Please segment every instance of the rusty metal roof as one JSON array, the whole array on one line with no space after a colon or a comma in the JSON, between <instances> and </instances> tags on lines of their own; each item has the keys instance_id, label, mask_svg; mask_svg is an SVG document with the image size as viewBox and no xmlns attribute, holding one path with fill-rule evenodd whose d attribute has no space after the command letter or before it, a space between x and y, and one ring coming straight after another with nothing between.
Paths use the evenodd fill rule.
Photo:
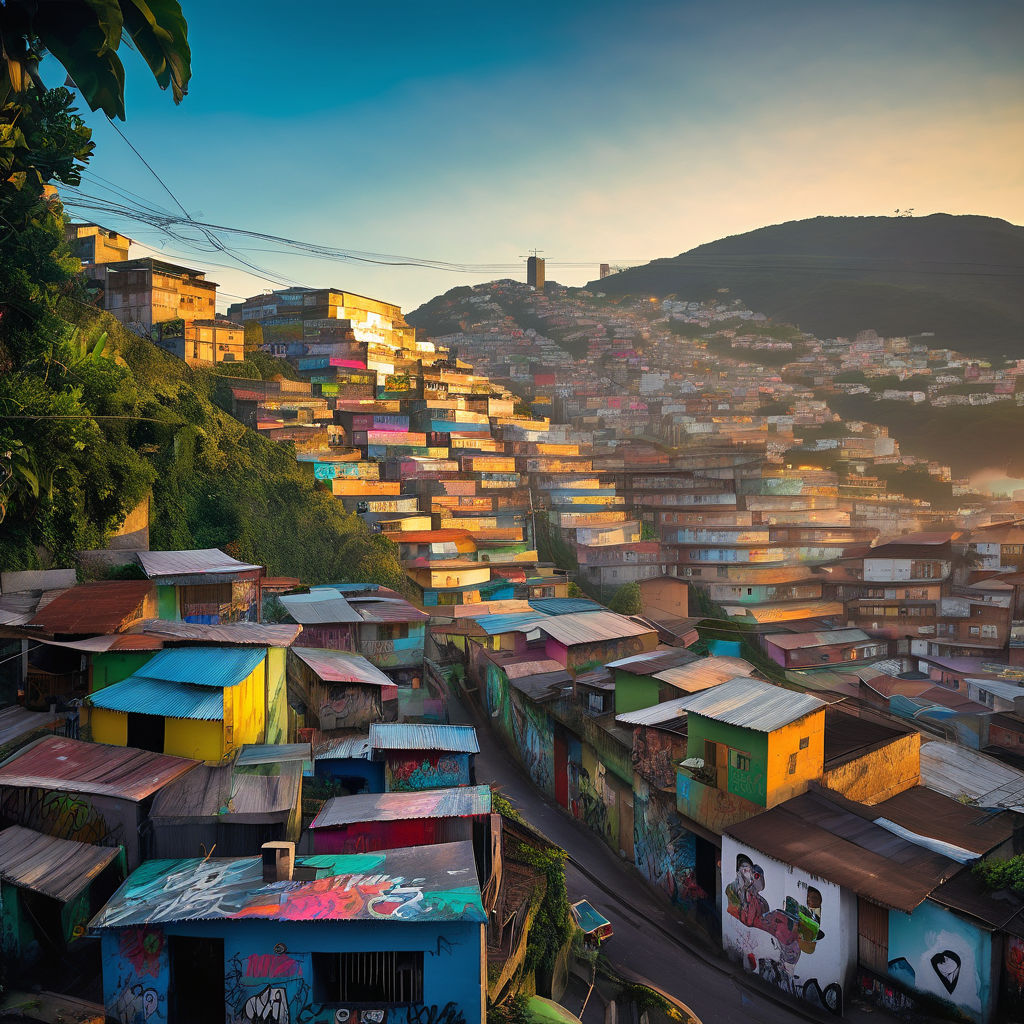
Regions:
<instances>
[{"instance_id":1,"label":"rusty metal roof","mask_svg":"<svg viewBox=\"0 0 1024 1024\"><path fill-rule=\"evenodd\" d=\"M395 751L422 750L477 754L480 749L475 727L467 725L436 725L412 723L371 723L369 733L370 746L375 751Z\"/></svg>"},{"instance_id":2,"label":"rusty metal roof","mask_svg":"<svg viewBox=\"0 0 1024 1024\"><path fill-rule=\"evenodd\" d=\"M752 677L755 668L745 660L727 655L713 655L652 673L655 678L687 693L695 693L737 677Z\"/></svg>"},{"instance_id":3,"label":"rusty metal roof","mask_svg":"<svg viewBox=\"0 0 1024 1024\"><path fill-rule=\"evenodd\" d=\"M278 775L267 775L237 770L237 765L212 766L204 764L163 788L154 800L150 814L151 819L201 820L210 818L252 824L287 819L298 803L301 784L301 764L295 764Z\"/></svg>"},{"instance_id":4,"label":"rusty metal roof","mask_svg":"<svg viewBox=\"0 0 1024 1024\"><path fill-rule=\"evenodd\" d=\"M165 642L176 641L237 646L289 647L301 632L301 628L289 623L273 624L242 622L214 624L193 623L156 619L144 621L142 628L146 634L162 638Z\"/></svg>"},{"instance_id":5,"label":"rusty metal roof","mask_svg":"<svg viewBox=\"0 0 1024 1024\"><path fill-rule=\"evenodd\" d=\"M397 597L359 597L348 599L351 605L365 622L376 623L417 622L429 620L430 616L407 601Z\"/></svg>"},{"instance_id":6,"label":"rusty metal roof","mask_svg":"<svg viewBox=\"0 0 1024 1024\"><path fill-rule=\"evenodd\" d=\"M775 860L845 887L877 904L908 913L926 899L934 889L963 869L960 863L894 834L864 815L876 810L819 790L810 791L751 818L723 829L725 833L740 843Z\"/></svg>"},{"instance_id":7,"label":"rusty metal roof","mask_svg":"<svg viewBox=\"0 0 1024 1024\"><path fill-rule=\"evenodd\" d=\"M87 843L52 837L30 829L15 825L0 831L0 877L9 884L43 894L66 904L85 890L107 865L122 855L121 846L101 847Z\"/></svg>"},{"instance_id":8,"label":"rusty metal roof","mask_svg":"<svg viewBox=\"0 0 1024 1024\"><path fill-rule=\"evenodd\" d=\"M314 760L351 759L369 759L371 751L368 735L351 735L321 739L314 744Z\"/></svg>"},{"instance_id":9,"label":"rusty metal roof","mask_svg":"<svg viewBox=\"0 0 1024 1024\"><path fill-rule=\"evenodd\" d=\"M295 622L305 625L312 624L357 623L362 621L360 616L339 592L327 590L314 590L307 594L281 596L279 599Z\"/></svg>"},{"instance_id":10,"label":"rusty metal roof","mask_svg":"<svg viewBox=\"0 0 1024 1024\"><path fill-rule=\"evenodd\" d=\"M481 903L472 843L467 841L349 855L298 856L296 865L314 870L315 879L295 879L287 885L267 885L263 880L262 857L167 860L148 860L133 873L91 922L89 928L106 928L196 920L373 921L379 926L421 919L433 922L462 921L485 923L487 918ZM416 908L411 914L401 912L411 895L406 884L415 878Z\"/></svg>"},{"instance_id":11,"label":"rusty metal roof","mask_svg":"<svg viewBox=\"0 0 1024 1024\"><path fill-rule=\"evenodd\" d=\"M41 644L75 650L85 653L103 653L113 650L122 650L159 651L165 645L160 637L137 633L115 633L72 641L40 640Z\"/></svg>"},{"instance_id":12,"label":"rusty metal roof","mask_svg":"<svg viewBox=\"0 0 1024 1024\"><path fill-rule=\"evenodd\" d=\"M839 644L856 643L870 640L867 634L859 628L843 628L839 629L803 633L783 633L767 635L763 637L764 642L772 644L780 649L787 650L818 647Z\"/></svg>"},{"instance_id":13,"label":"rusty metal roof","mask_svg":"<svg viewBox=\"0 0 1024 1024\"><path fill-rule=\"evenodd\" d=\"M137 556L147 577L166 583L189 583L191 577L212 575L230 578L240 573L264 570L262 566L240 562L216 548L191 550L138 552Z\"/></svg>"},{"instance_id":14,"label":"rusty metal roof","mask_svg":"<svg viewBox=\"0 0 1024 1024\"><path fill-rule=\"evenodd\" d=\"M365 658L355 653L315 648L293 647L290 651L302 661L324 682L350 682L381 686L396 686L395 682Z\"/></svg>"},{"instance_id":15,"label":"rusty metal roof","mask_svg":"<svg viewBox=\"0 0 1024 1024\"><path fill-rule=\"evenodd\" d=\"M641 625L629 618L610 611L587 611L542 618L521 628L538 628L563 645L568 646L585 643L594 643L654 633L654 628L648 625Z\"/></svg>"},{"instance_id":16,"label":"rusty metal roof","mask_svg":"<svg viewBox=\"0 0 1024 1024\"><path fill-rule=\"evenodd\" d=\"M154 584L148 580L127 580L121 581L82 583L63 592L43 608L37 611L29 626L41 629L52 635L106 634L119 632L133 620L141 617L141 606L154 589Z\"/></svg>"},{"instance_id":17,"label":"rusty metal roof","mask_svg":"<svg viewBox=\"0 0 1024 1024\"><path fill-rule=\"evenodd\" d=\"M94 743L60 737L46 737L17 752L0 765L0 786L33 787L99 794L136 801L144 799L197 765L197 761L133 748Z\"/></svg>"},{"instance_id":18,"label":"rusty metal roof","mask_svg":"<svg viewBox=\"0 0 1024 1024\"><path fill-rule=\"evenodd\" d=\"M415 792L370 793L330 798L310 825L311 829L333 827L357 823L471 816L490 813L491 807L491 791L488 785L451 787Z\"/></svg>"},{"instance_id":19,"label":"rusty metal roof","mask_svg":"<svg viewBox=\"0 0 1024 1024\"><path fill-rule=\"evenodd\" d=\"M608 669L620 669L636 675L652 675L658 672L689 664L700 659L700 655L681 647L664 648L660 647L653 651L630 656L606 663Z\"/></svg>"}]
</instances>

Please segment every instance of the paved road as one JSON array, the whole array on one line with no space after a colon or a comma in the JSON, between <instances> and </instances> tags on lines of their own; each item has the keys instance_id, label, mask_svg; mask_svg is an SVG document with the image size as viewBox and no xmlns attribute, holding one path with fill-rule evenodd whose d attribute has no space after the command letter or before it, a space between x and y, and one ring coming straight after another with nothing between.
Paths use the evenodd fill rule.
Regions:
<instances>
[{"instance_id":1,"label":"paved road","mask_svg":"<svg viewBox=\"0 0 1024 1024\"><path fill-rule=\"evenodd\" d=\"M476 760L477 781L496 784L532 824L569 853L566 877L571 899L586 898L614 924L615 934L603 950L621 974L643 982L685 1003L706 1024L791 1024L802 1019L835 1022L836 1018L762 993L758 980L747 977L715 953L686 945L677 936L690 930L670 905L649 888L634 869L620 860L607 846L538 791L486 722L465 706L453 701L450 707L451 721L477 725L482 750ZM884 1021L886 1014L847 1007L845 1021Z\"/></svg>"}]
</instances>

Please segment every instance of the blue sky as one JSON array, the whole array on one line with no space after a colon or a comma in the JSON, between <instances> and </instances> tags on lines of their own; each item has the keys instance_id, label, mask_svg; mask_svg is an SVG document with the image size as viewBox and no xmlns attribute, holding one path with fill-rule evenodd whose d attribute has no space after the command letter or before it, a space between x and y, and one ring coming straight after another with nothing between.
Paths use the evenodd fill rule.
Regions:
<instances>
[{"instance_id":1,"label":"blue sky","mask_svg":"<svg viewBox=\"0 0 1024 1024\"><path fill-rule=\"evenodd\" d=\"M549 258L593 266L550 270L548 276L575 285L595 276L597 262L669 256L706 241L772 223L822 214L889 214L896 208L991 215L1024 224L1022 141L1024 6L1001 0L837 3L830 0L728 0L712 3L406 3L356 5L182 0L190 25L194 73L189 95L179 108L147 78L129 52L126 132L195 218L346 248L459 262L515 264L534 245ZM266 243L231 237L240 254L283 280L342 287L414 307L441 290L498 275L347 265L269 251ZM171 200L101 117L89 114L98 148L91 171L162 205ZM202 256L148 228L106 217L111 226L194 265L234 262L223 254ZM248 274L211 265L209 275L235 294L253 294L274 284Z\"/></svg>"}]
</instances>

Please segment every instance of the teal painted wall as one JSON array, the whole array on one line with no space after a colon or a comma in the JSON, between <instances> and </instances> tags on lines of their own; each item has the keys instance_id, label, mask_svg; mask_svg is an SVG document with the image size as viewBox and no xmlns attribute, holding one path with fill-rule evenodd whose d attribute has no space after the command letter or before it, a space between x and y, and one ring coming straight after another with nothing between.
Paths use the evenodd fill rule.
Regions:
<instances>
[{"instance_id":1,"label":"teal painted wall","mask_svg":"<svg viewBox=\"0 0 1024 1024\"><path fill-rule=\"evenodd\" d=\"M127 678L149 661L158 652L154 651L112 651L92 655L91 693Z\"/></svg>"},{"instance_id":2,"label":"teal painted wall","mask_svg":"<svg viewBox=\"0 0 1024 1024\"><path fill-rule=\"evenodd\" d=\"M659 681L647 676L639 676L624 670L615 669L615 714L622 714L651 707L658 703L658 698L660 685Z\"/></svg>"},{"instance_id":3,"label":"teal painted wall","mask_svg":"<svg viewBox=\"0 0 1024 1024\"><path fill-rule=\"evenodd\" d=\"M726 744L730 748L749 754L751 767L746 772L729 764L725 789L732 794L765 806L767 796L768 735L752 730L721 723L692 712L688 715L688 730L687 751L688 757L704 757L705 740Z\"/></svg>"}]
</instances>

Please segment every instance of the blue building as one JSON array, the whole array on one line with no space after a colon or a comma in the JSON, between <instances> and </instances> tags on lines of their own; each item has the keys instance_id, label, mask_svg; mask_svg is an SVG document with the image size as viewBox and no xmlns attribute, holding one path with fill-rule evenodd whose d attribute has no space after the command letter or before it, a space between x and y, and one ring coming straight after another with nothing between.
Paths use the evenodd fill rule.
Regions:
<instances>
[{"instance_id":1,"label":"blue building","mask_svg":"<svg viewBox=\"0 0 1024 1024\"><path fill-rule=\"evenodd\" d=\"M133 873L90 925L102 938L104 1000L108 1015L121 1024L208 1024L301 1021L305 1024L359 1024L372 1021L396 1024L427 1019L443 1024L484 1024L486 986L486 923L471 841L361 854L294 857L292 843L265 843L262 857L149 861Z\"/></svg>"}]
</instances>

